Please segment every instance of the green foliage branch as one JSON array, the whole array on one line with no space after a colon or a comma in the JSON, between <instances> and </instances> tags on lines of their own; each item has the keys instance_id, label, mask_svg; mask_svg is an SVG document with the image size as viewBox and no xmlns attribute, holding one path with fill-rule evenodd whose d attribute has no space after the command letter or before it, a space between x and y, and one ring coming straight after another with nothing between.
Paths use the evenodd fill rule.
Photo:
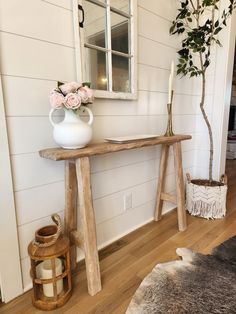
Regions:
<instances>
[{"instance_id":1,"label":"green foliage branch","mask_svg":"<svg viewBox=\"0 0 236 314\"><path fill-rule=\"evenodd\" d=\"M212 128L204 107L205 103L206 85L206 72L211 62L211 50L213 45L222 45L218 37L219 33L227 26L227 22L236 7L236 0L228 0L228 5L219 15L219 7L221 3L221 0L179 0L180 6L178 10L178 13L170 28L170 34L175 35L175 34L183 36L181 43L182 47L178 52L179 57L177 67L177 75L195 77L200 76L202 79L202 86L200 107L203 117L208 129L210 145L209 168L209 180L212 181L213 179L212 173L213 169L213 157L214 152Z\"/></svg>"}]
</instances>

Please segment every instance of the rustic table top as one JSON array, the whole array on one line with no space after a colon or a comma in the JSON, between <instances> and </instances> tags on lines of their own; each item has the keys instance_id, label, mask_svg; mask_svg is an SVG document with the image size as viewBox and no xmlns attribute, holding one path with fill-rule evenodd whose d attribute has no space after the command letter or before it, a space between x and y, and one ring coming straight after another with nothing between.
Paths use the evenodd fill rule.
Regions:
<instances>
[{"instance_id":1,"label":"rustic table top","mask_svg":"<svg viewBox=\"0 0 236 314\"><path fill-rule=\"evenodd\" d=\"M39 153L41 157L57 161L64 160L78 159L78 158L104 154L121 151L140 148L144 147L153 146L161 144L173 144L173 143L191 139L192 137L189 135L183 135L179 134L181 135L176 135L168 137L164 136L159 136L155 138L150 139L146 139L136 140L126 143L117 143L103 142L91 144L83 148L77 149L50 148L42 150Z\"/></svg>"}]
</instances>

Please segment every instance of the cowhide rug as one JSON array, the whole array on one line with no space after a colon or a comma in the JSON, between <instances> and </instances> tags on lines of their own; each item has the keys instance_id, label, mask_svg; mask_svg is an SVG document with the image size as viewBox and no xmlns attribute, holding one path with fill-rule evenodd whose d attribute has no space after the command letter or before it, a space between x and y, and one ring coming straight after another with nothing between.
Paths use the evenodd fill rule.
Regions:
<instances>
[{"instance_id":1,"label":"cowhide rug","mask_svg":"<svg viewBox=\"0 0 236 314\"><path fill-rule=\"evenodd\" d=\"M204 255L199 253L195 253L188 249L180 248L176 250L177 254L183 259L181 260L156 265L150 274L145 278L136 292L127 310L126 314L186 314L217 314L219 313L236 314L236 235L214 249L211 255Z\"/></svg>"}]
</instances>

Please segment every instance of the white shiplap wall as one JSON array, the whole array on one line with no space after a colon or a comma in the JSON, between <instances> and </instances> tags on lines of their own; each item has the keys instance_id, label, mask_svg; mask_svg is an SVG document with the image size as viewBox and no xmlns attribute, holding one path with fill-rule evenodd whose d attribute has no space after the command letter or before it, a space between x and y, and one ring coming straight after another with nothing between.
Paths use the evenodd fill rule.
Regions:
<instances>
[{"instance_id":1,"label":"white shiplap wall","mask_svg":"<svg viewBox=\"0 0 236 314\"><path fill-rule=\"evenodd\" d=\"M63 213L64 203L64 182L63 163L41 159L38 155L38 149L55 146L52 136L52 130L48 118L49 107L48 98L49 91L55 86L57 80L64 81L75 80L75 54L73 34L73 22L71 4L69 0L0 0L0 50L3 86L9 136L15 196L23 278L25 290L30 286L29 269L29 261L27 255L27 245L33 237L36 229L50 222L50 215L55 212ZM166 125L167 84L171 60L176 58L177 40L168 34L170 23L175 14L176 0L147 0L138 0L138 101L105 100L97 99L91 107L95 116L94 129L94 141L110 136L146 133L163 133ZM151 220L153 215L160 152L158 148L148 148L92 158L92 186L97 223L98 245L101 247ZM193 80L183 79L176 82L176 91L174 109L174 128L176 133L193 134L193 140L183 144L183 162L185 171L194 172L195 161L199 159L195 149L204 148L201 129L195 127L199 117L199 111L196 104L199 100L199 87ZM172 162L168 168L167 183L167 191L174 191L174 172ZM123 196L132 192L132 209L124 213L123 206ZM211 110L212 97L209 93L209 110ZM197 146L199 137L201 146ZM168 204L165 209L171 209ZM172 155L169 160L174 161Z\"/></svg>"}]
</instances>

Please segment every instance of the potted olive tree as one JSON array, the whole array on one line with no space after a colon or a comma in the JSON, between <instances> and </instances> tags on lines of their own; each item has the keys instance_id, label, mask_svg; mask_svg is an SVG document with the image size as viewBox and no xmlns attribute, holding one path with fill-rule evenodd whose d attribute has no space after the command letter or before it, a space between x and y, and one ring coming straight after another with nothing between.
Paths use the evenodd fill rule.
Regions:
<instances>
[{"instance_id":1,"label":"potted olive tree","mask_svg":"<svg viewBox=\"0 0 236 314\"><path fill-rule=\"evenodd\" d=\"M210 150L209 151L209 170L208 179L204 180L199 179L191 180L189 175L187 175L186 199L186 206L188 211L193 215L209 218L220 218L224 216L226 211L226 200L227 186L226 177L223 175L220 181L213 181L213 169L214 145L213 138L212 127L205 109L206 81L207 79L206 74L211 61L211 52L213 45L217 45L221 46L218 35L227 24L227 22L236 6L236 0L228 0L228 4L220 14L219 7L222 0L179 0L180 6L176 17L172 24L169 32L173 35L181 35L183 38L181 42L182 47L178 52L178 56L177 75L201 78L201 92L200 109L208 130Z\"/></svg>"}]
</instances>

